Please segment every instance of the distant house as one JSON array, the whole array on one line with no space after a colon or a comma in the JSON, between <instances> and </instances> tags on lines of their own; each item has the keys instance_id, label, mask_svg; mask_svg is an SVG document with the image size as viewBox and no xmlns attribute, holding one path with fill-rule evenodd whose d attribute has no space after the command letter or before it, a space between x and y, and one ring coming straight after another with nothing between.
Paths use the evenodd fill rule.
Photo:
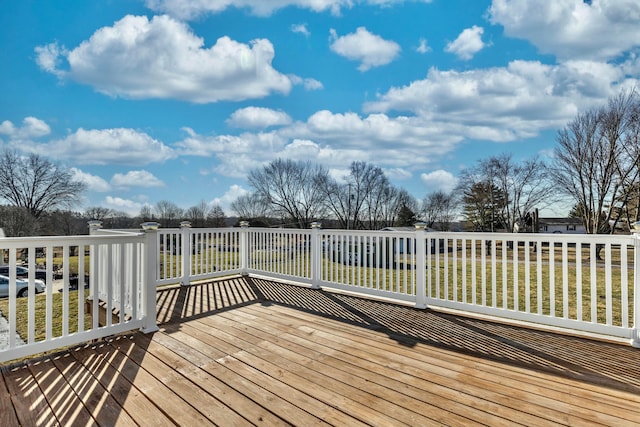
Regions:
<instances>
[{"instance_id":1,"label":"distant house","mask_svg":"<svg viewBox=\"0 0 640 427\"><path fill-rule=\"evenodd\" d=\"M546 233L579 234L586 234L586 229L580 218L539 218L538 222L539 226L539 233Z\"/></svg>"}]
</instances>

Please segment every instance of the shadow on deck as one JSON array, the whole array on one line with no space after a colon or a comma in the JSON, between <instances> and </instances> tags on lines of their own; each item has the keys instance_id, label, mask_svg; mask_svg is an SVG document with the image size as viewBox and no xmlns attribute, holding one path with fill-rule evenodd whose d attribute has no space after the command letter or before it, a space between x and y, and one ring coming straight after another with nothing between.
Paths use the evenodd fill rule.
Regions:
<instances>
[{"instance_id":1,"label":"shadow on deck","mask_svg":"<svg viewBox=\"0 0 640 427\"><path fill-rule=\"evenodd\" d=\"M431 310L423 310L335 293L295 286L258 278L239 277L186 287L172 288L158 292L158 324L169 332L180 328L181 322L257 303L264 305L277 304L310 314L331 319L384 333L401 345L411 347L419 343L529 369L550 373L564 377L640 394L640 350L627 346L513 326L443 313Z\"/></svg>"}]
</instances>

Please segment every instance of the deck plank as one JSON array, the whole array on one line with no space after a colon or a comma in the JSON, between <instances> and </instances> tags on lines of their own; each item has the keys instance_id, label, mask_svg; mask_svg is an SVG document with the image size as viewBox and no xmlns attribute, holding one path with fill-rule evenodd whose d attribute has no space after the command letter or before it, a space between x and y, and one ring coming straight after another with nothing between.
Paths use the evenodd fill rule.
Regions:
<instances>
[{"instance_id":1,"label":"deck plank","mask_svg":"<svg viewBox=\"0 0 640 427\"><path fill-rule=\"evenodd\" d=\"M97 348L104 349L107 344L101 344L96 347L85 347L71 353L74 358L86 368L100 384L134 420L137 424L142 425L146 424L159 427L166 426L171 426L175 424L151 401L143 394L136 390L134 385L118 373L118 372L110 363L112 352L108 352L98 353Z\"/></svg>"},{"instance_id":2,"label":"deck plank","mask_svg":"<svg viewBox=\"0 0 640 427\"><path fill-rule=\"evenodd\" d=\"M275 426L298 425L460 425L526 426L565 425L640 425L640 351L626 347L384 303L248 277L235 277L196 285L159 290L157 295L159 331L152 334L130 333L0 369L0 425L254 425Z\"/></svg>"},{"instance_id":3,"label":"deck plank","mask_svg":"<svg viewBox=\"0 0 640 427\"><path fill-rule=\"evenodd\" d=\"M20 366L2 371L5 383L9 394L10 400L6 405L13 405L13 412L18 419L19 424L24 425L45 425L50 426L59 425L55 416L45 397L39 387L28 366Z\"/></svg>"},{"instance_id":4,"label":"deck plank","mask_svg":"<svg viewBox=\"0 0 640 427\"><path fill-rule=\"evenodd\" d=\"M82 404L99 425L105 425L116 424L124 426L136 426L137 424L130 416L117 402L111 394L106 391L99 381L96 381L88 370L70 353L65 353L61 357L53 359L53 363L61 373Z\"/></svg>"},{"instance_id":5,"label":"deck plank","mask_svg":"<svg viewBox=\"0 0 640 427\"><path fill-rule=\"evenodd\" d=\"M205 417L208 424L235 426L239 426L246 425L246 420L232 409L223 404L208 392L186 378L152 354L148 352L141 346L133 346L128 354L129 358L168 388L176 395L183 399L184 404L190 406L189 412L198 413ZM161 332L158 336L162 336Z\"/></svg>"},{"instance_id":6,"label":"deck plank","mask_svg":"<svg viewBox=\"0 0 640 427\"><path fill-rule=\"evenodd\" d=\"M528 389L526 381L513 382L507 386L476 376L476 369L469 369L458 359L445 364L442 358L430 356L426 361L416 358L416 352L413 348L409 351L387 343L383 340L362 339L352 334L339 335L337 330L328 332L301 323L299 336L309 335L313 334L314 338L342 353L348 353L357 357L361 356L351 350L354 340L374 345L369 348L368 357L381 363L394 358L398 370L411 373L415 377L432 380L437 377L440 383L453 389L458 385L460 375L465 375L465 392L473 395L477 398L489 399L500 402L502 407L509 407L515 410L526 411L541 419L528 421L540 423L545 418L554 423L577 423L584 425L590 422L598 424L602 423L611 425L625 421L624 418L610 416L606 413L600 412L604 407L596 408L582 404L584 395L579 395L572 399L566 395L562 402L548 397L544 394L534 394ZM618 412L629 421L640 422L637 412L620 409ZM526 422L528 413L511 414L512 418ZM295 318L289 314L286 318L286 322L297 321L298 312ZM495 373L495 379L504 375L503 371ZM428 377L423 373L429 373Z\"/></svg>"},{"instance_id":7,"label":"deck plank","mask_svg":"<svg viewBox=\"0 0 640 427\"><path fill-rule=\"evenodd\" d=\"M79 400L80 399L66 380L64 375L53 362L53 358L63 357L64 354L43 360L39 363L29 366L33 376L42 392L60 425L98 426L90 413Z\"/></svg>"}]
</instances>

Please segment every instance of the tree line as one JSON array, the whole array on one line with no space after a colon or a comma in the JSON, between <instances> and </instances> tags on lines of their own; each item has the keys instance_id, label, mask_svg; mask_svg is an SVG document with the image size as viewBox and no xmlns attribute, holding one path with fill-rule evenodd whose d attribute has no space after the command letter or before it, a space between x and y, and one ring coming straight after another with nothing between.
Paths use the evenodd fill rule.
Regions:
<instances>
[{"instance_id":1,"label":"tree line","mask_svg":"<svg viewBox=\"0 0 640 427\"><path fill-rule=\"evenodd\" d=\"M379 166L355 160L344 174L337 176L321 165L287 159L278 159L249 172L248 180L253 191L237 198L231 205L232 211L241 219L250 221L253 226L280 226L308 228L313 221L321 220L325 226L347 229L380 229L385 227L410 225L423 220L429 227L447 231L458 218L463 219L467 229L477 231L523 231L531 228L531 213L567 199L574 202L570 214L581 219L588 233L612 233L621 224L628 226L640 220L640 97L634 88L610 98L606 104L580 113L556 134L557 145L550 162L537 158L519 160L507 153L479 160L473 165L461 171L456 188L452 192L430 191L419 201L403 189L393 185ZM0 155L0 195L9 205L0 206L0 225L8 235L75 234L86 230L86 219L96 219L113 228L137 228L142 221L159 221L163 227L177 227L182 220L189 220L195 228L226 226L224 210L202 201L186 210L167 200L144 206L136 218L103 207L91 207L78 214L70 209L79 202L86 185L73 180L69 170L37 154L23 156L6 148Z\"/></svg>"}]
</instances>

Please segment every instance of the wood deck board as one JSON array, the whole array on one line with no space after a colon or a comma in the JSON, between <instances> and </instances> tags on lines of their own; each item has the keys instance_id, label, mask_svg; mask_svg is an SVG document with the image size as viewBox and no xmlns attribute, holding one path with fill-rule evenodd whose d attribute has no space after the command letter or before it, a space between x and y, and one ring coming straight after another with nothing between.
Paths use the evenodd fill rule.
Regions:
<instances>
[{"instance_id":1,"label":"wood deck board","mask_svg":"<svg viewBox=\"0 0 640 427\"><path fill-rule=\"evenodd\" d=\"M301 332L299 336L313 336L316 341L333 348L339 353L349 353L358 358L366 358L377 361L381 365L390 360L396 360L389 365L401 372L408 372L415 376L438 383L453 390L458 386L461 374L465 376L465 392L477 400L486 399L502 404L495 409L501 410L506 407L519 412L510 414L510 418L528 424L541 422L546 419L553 423L565 423L570 422L584 424L589 422L619 423L619 418L607 418L604 414L595 413L589 408L573 408L574 402L570 408L542 394L533 396L522 382L513 383L509 386L501 386L497 383L476 377L475 370L469 370L464 364L453 362L444 365L439 357L415 357L415 350L403 351L405 349L384 345L384 337L368 341L363 341L362 344L371 343L366 354L360 352L353 343L357 341L355 335L339 337L335 331L322 331L301 322L297 329ZM268 320L260 319L265 323L277 316L271 315ZM300 320L289 317L294 323Z\"/></svg>"},{"instance_id":2,"label":"wood deck board","mask_svg":"<svg viewBox=\"0 0 640 427\"><path fill-rule=\"evenodd\" d=\"M159 332L147 335L132 333L48 356L21 365L2 367L0 379L0 425L265 425L465 425L640 425L640 349L535 331L425 310L419 310L252 278L236 277L197 285L160 290L157 295Z\"/></svg>"}]
</instances>

